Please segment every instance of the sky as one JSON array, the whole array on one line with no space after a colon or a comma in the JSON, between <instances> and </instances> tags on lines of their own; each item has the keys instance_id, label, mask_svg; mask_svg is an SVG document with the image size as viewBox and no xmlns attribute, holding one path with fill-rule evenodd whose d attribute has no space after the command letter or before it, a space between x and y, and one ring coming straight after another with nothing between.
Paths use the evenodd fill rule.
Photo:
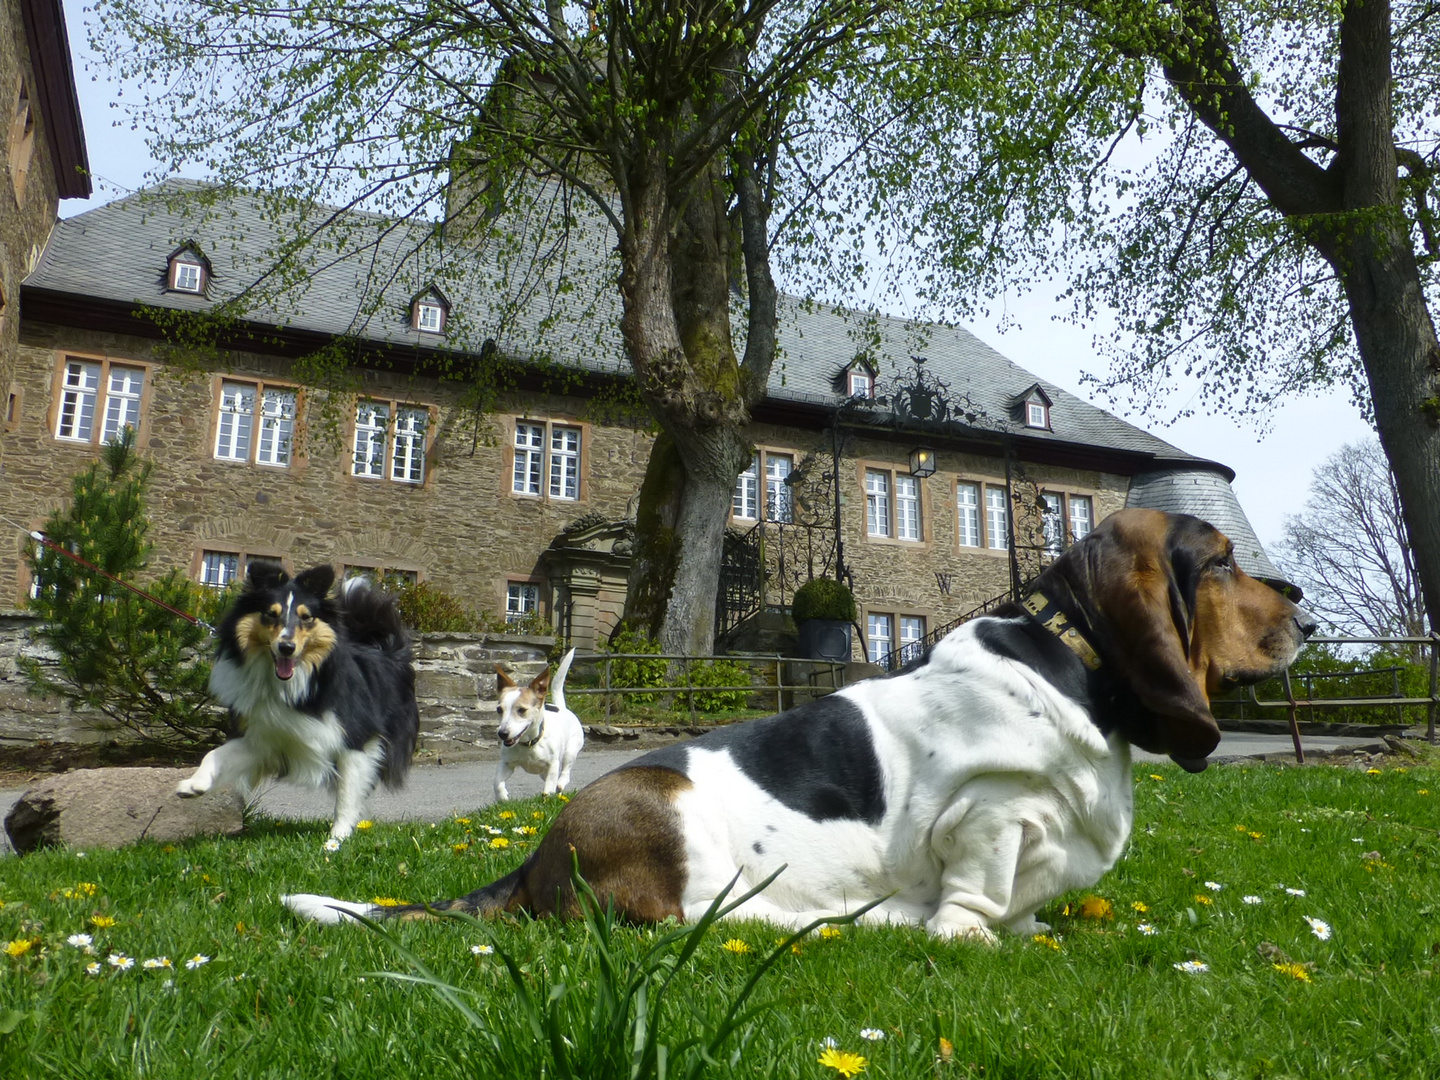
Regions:
<instances>
[{"instance_id":1,"label":"sky","mask_svg":"<svg viewBox=\"0 0 1440 1080\"><path fill-rule=\"evenodd\" d=\"M1232 485L1260 541L1270 550L1283 535L1285 517L1303 511L1313 470L1345 444L1374 437L1345 390L1287 399L1261 421L1198 413L1165 426L1160 419L1197 394L1195 386L1179 383L1154 417L1119 408L1080 382L1082 373L1105 375L1105 363L1092 345L1097 333L1109 332L1104 322L1081 328L1061 321L1069 308L1050 299L1065 291L1064 280L1022 296L1004 297L992 305L995 315L966 323L967 329L1037 377L1093 402L1189 453L1226 464L1237 474ZM153 165L142 134L115 105L117 88L88 47L85 0L65 0L66 17L95 191L91 199L62 202L60 216L69 217L107 203L143 185Z\"/></svg>"}]
</instances>

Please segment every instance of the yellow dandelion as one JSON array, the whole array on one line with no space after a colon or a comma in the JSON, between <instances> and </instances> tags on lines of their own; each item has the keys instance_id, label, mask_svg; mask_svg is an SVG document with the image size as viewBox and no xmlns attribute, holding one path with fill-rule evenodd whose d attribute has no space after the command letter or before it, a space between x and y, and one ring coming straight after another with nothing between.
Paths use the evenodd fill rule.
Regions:
<instances>
[{"instance_id":1,"label":"yellow dandelion","mask_svg":"<svg viewBox=\"0 0 1440 1080\"><path fill-rule=\"evenodd\" d=\"M1366 775L1382 775L1382 770L1377 768L1371 768L1366 770Z\"/></svg>"},{"instance_id":2,"label":"yellow dandelion","mask_svg":"<svg viewBox=\"0 0 1440 1080\"><path fill-rule=\"evenodd\" d=\"M162 847L162 853L169 855L175 853L177 849L175 846L167 844Z\"/></svg>"},{"instance_id":3,"label":"yellow dandelion","mask_svg":"<svg viewBox=\"0 0 1440 1080\"><path fill-rule=\"evenodd\" d=\"M374 823L371 819L365 819L356 823L355 828L358 830L367 830L373 827Z\"/></svg>"},{"instance_id":4,"label":"yellow dandelion","mask_svg":"<svg viewBox=\"0 0 1440 1080\"><path fill-rule=\"evenodd\" d=\"M1155 781L1164 781L1164 776L1157 774L1149 774L1149 778Z\"/></svg>"},{"instance_id":5,"label":"yellow dandelion","mask_svg":"<svg viewBox=\"0 0 1440 1080\"><path fill-rule=\"evenodd\" d=\"M1393 772L1400 774L1407 774L1409 770L1407 767L1397 766L1392 769Z\"/></svg>"},{"instance_id":6,"label":"yellow dandelion","mask_svg":"<svg viewBox=\"0 0 1440 1080\"><path fill-rule=\"evenodd\" d=\"M948 1063L952 1059L954 1051L953 1043L943 1036L939 1038L938 1054L941 1060Z\"/></svg>"},{"instance_id":7,"label":"yellow dandelion","mask_svg":"<svg viewBox=\"0 0 1440 1080\"><path fill-rule=\"evenodd\" d=\"M495 837L490 840L488 846L493 849L502 849L508 847L510 843L509 839L502 837Z\"/></svg>"},{"instance_id":8,"label":"yellow dandelion","mask_svg":"<svg viewBox=\"0 0 1440 1080\"><path fill-rule=\"evenodd\" d=\"M1113 907L1110 901L1101 897L1090 895L1083 898L1079 906L1079 916L1085 919L1100 921L1114 919Z\"/></svg>"},{"instance_id":9,"label":"yellow dandelion","mask_svg":"<svg viewBox=\"0 0 1440 1080\"><path fill-rule=\"evenodd\" d=\"M3 952L12 957L17 958L22 956L29 952L36 942L36 939L18 939L9 941L3 948Z\"/></svg>"},{"instance_id":10,"label":"yellow dandelion","mask_svg":"<svg viewBox=\"0 0 1440 1080\"><path fill-rule=\"evenodd\" d=\"M752 949L749 944L739 939L732 938L723 943L722 949L733 954L740 955L751 953Z\"/></svg>"},{"instance_id":11,"label":"yellow dandelion","mask_svg":"<svg viewBox=\"0 0 1440 1080\"><path fill-rule=\"evenodd\" d=\"M1418 795L1424 796L1428 796L1430 793L1429 789L1419 789L1417 792Z\"/></svg>"},{"instance_id":12,"label":"yellow dandelion","mask_svg":"<svg viewBox=\"0 0 1440 1080\"><path fill-rule=\"evenodd\" d=\"M1059 942L1055 938L1045 934L1035 934L1032 938L1033 942L1056 951L1060 951L1061 947Z\"/></svg>"},{"instance_id":13,"label":"yellow dandelion","mask_svg":"<svg viewBox=\"0 0 1440 1080\"><path fill-rule=\"evenodd\" d=\"M391 897L377 897L372 898L372 903L377 906L388 907L402 906L407 902L405 901Z\"/></svg>"},{"instance_id":14,"label":"yellow dandelion","mask_svg":"<svg viewBox=\"0 0 1440 1080\"><path fill-rule=\"evenodd\" d=\"M818 932L819 937L824 940L831 940L840 938L843 932L837 927L828 925L820 928Z\"/></svg>"},{"instance_id":15,"label":"yellow dandelion","mask_svg":"<svg viewBox=\"0 0 1440 1080\"><path fill-rule=\"evenodd\" d=\"M1130 906L1133 910L1139 913L1147 913L1150 909L1143 901L1133 901Z\"/></svg>"},{"instance_id":16,"label":"yellow dandelion","mask_svg":"<svg viewBox=\"0 0 1440 1080\"><path fill-rule=\"evenodd\" d=\"M469 826L471 823L471 819L467 817L458 817L454 819L455 823L462 826Z\"/></svg>"},{"instance_id":17,"label":"yellow dandelion","mask_svg":"<svg viewBox=\"0 0 1440 1080\"><path fill-rule=\"evenodd\" d=\"M95 927L101 929L105 929L110 928L116 925L116 921L114 917L106 915L93 915L90 920L90 924Z\"/></svg>"},{"instance_id":18,"label":"yellow dandelion","mask_svg":"<svg viewBox=\"0 0 1440 1080\"><path fill-rule=\"evenodd\" d=\"M471 845L468 843L457 843L452 845L452 852L456 854L460 854L468 850Z\"/></svg>"},{"instance_id":19,"label":"yellow dandelion","mask_svg":"<svg viewBox=\"0 0 1440 1080\"><path fill-rule=\"evenodd\" d=\"M1292 962L1272 964L1275 970L1303 982L1311 982L1311 976L1304 965Z\"/></svg>"},{"instance_id":20,"label":"yellow dandelion","mask_svg":"<svg viewBox=\"0 0 1440 1080\"><path fill-rule=\"evenodd\" d=\"M1263 838L1263 834L1256 831L1252 831L1248 833L1249 837L1255 840L1259 840Z\"/></svg>"},{"instance_id":21,"label":"yellow dandelion","mask_svg":"<svg viewBox=\"0 0 1440 1080\"><path fill-rule=\"evenodd\" d=\"M544 813L540 811L535 811L531 813L532 820L542 820L544 817Z\"/></svg>"},{"instance_id":22,"label":"yellow dandelion","mask_svg":"<svg viewBox=\"0 0 1440 1080\"><path fill-rule=\"evenodd\" d=\"M1209 897L1201 894L1196 894L1194 897L1195 902L1204 905L1208 906L1213 904L1213 900Z\"/></svg>"},{"instance_id":23,"label":"yellow dandelion","mask_svg":"<svg viewBox=\"0 0 1440 1080\"><path fill-rule=\"evenodd\" d=\"M568 803L570 801L569 796L563 793L557 793L556 797L560 802L564 803Z\"/></svg>"},{"instance_id":24,"label":"yellow dandelion","mask_svg":"<svg viewBox=\"0 0 1440 1080\"><path fill-rule=\"evenodd\" d=\"M1238 824L1234 827L1236 832L1245 833L1249 831L1247 826L1243 824Z\"/></svg>"},{"instance_id":25,"label":"yellow dandelion","mask_svg":"<svg viewBox=\"0 0 1440 1080\"><path fill-rule=\"evenodd\" d=\"M867 1062L863 1056L828 1046L821 1054L818 1060L819 1065L833 1069L840 1075L847 1078L853 1077L865 1070Z\"/></svg>"},{"instance_id":26,"label":"yellow dandelion","mask_svg":"<svg viewBox=\"0 0 1440 1080\"><path fill-rule=\"evenodd\" d=\"M498 817L501 820L509 820L515 818L514 812L507 810L499 812Z\"/></svg>"},{"instance_id":27,"label":"yellow dandelion","mask_svg":"<svg viewBox=\"0 0 1440 1080\"><path fill-rule=\"evenodd\" d=\"M802 955L802 946L798 942L792 944L790 948L791 953L795 955Z\"/></svg>"}]
</instances>

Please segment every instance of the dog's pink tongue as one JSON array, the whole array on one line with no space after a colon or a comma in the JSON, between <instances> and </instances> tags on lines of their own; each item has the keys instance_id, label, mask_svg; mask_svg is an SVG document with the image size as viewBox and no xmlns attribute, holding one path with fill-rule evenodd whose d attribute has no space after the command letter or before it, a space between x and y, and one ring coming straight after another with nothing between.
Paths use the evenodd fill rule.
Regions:
<instances>
[{"instance_id":1,"label":"dog's pink tongue","mask_svg":"<svg viewBox=\"0 0 1440 1080\"><path fill-rule=\"evenodd\" d=\"M293 657L277 657L276 662L276 673L278 678L282 680L288 680L293 676L295 665L295 661Z\"/></svg>"}]
</instances>

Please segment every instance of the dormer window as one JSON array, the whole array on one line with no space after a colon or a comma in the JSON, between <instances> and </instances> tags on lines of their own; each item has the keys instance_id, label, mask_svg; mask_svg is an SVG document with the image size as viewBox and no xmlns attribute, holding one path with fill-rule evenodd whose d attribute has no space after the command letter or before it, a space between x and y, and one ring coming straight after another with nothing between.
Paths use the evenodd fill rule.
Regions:
<instances>
[{"instance_id":1,"label":"dormer window","mask_svg":"<svg viewBox=\"0 0 1440 1080\"><path fill-rule=\"evenodd\" d=\"M873 399L875 395L875 371L863 360L858 358L846 368L844 373L845 385L845 395L850 398Z\"/></svg>"},{"instance_id":2,"label":"dormer window","mask_svg":"<svg viewBox=\"0 0 1440 1080\"><path fill-rule=\"evenodd\" d=\"M413 299L411 307L411 328L422 333L444 334L450 304L438 289L433 288Z\"/></svg>"},{"instance_id":3,"label":"dormer window","mask_svg":"<svg viewBox=\"0 0 1440 1080\"><path fill-rule=\"evenodd\" d=\"M1051 400L1037 384L1024 396L1022 404L1024 424L1028 429L1051 430Z\"/></svg>"},{"instance_id":4,"label":"dormer window","mask_svg":"<svg viewBox=\"0 0 1440 1080\"><path fill-rule=\"evenodd\" d=\"M205 292L210 274L208 261L193 248L186 245L170 255L167 279L167 289L174 291L199 295Z\"/></svg>"}]
</instances>

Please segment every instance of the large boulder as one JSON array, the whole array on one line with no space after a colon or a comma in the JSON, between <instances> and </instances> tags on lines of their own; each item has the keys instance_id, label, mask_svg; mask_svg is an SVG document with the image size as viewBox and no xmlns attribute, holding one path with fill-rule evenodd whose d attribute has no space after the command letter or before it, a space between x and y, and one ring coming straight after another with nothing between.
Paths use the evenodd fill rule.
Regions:
<instances>
[{"instance_id":1,"label":"large boulder","mask_svg":"<svg viewBox=\"0 0 1440 1080\"><path fill-rule=\"evenodd\" d=\"M50 778L25 792L5 817L5 830L16 852L24 853L43 846L62 844L79 848L116 848L142 840L173 841L198 835L235 834L243 830L243 799L231 790L218 790L196 799L181 799L175 794L176 784L194 770L183 768L118 767L76 770Z\"/></svg>"}]
</instances>

